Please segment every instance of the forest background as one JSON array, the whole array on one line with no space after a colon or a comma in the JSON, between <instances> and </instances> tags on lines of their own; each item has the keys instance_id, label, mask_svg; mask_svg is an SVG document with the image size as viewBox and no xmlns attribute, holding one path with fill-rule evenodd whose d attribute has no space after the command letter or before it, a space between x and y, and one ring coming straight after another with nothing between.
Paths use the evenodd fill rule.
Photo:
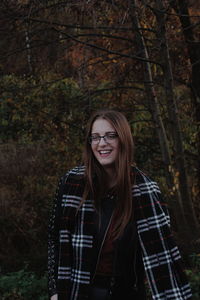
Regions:
<instances>
[{"instance_id":1,"label":"forest background","mask_svg":"<svg viewBox=\"0 0 200 300\"><path fill-rule=\"evenodd\" d=\"M1 243L0 256L1 271L0 292L4 300L13 299L47 299L46 277L47 259L47 227L53 197L59 177L72 167L81 163L81 157L85 125L91 112L99 108L112 108L123 112L129 120L135 143L135 160L139 168L143 169L158 182L169 207L174 234L183 256L195 299L200 299L200 123L200 2L192 0L129 0L77 1L1 0L0 7L0 123L1 128L0 157L0 201L1 209L0 222L1 230L0 239Z\"/></svg>"}]
</instances>

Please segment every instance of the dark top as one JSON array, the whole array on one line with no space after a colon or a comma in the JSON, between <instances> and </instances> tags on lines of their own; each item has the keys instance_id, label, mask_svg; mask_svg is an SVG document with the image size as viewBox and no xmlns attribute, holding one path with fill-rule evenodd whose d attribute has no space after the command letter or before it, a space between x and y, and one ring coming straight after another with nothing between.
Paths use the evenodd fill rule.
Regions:
<instances>
[{"instance_id":1,"label":"dark top","mask_svg":"<svg viewBox=\"0 0 200 300\"><path fill-rule=\"evenodd\" d=\"M107 233L106 236L100 255L99 262L97 266L96 274L98 275L107 276L112 276L113 266L114 248L114 243L111 235L113 230L114 224L114 220L112 220Z\"/></svg>"}]
</instances>

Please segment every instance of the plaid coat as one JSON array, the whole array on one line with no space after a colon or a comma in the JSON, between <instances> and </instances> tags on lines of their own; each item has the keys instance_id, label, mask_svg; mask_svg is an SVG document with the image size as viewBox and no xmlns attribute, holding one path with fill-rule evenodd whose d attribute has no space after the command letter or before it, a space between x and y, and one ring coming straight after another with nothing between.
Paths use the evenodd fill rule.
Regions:
<instances>
[{"instance_id":1,"label":"plaid coat","mask_svg":"<svg viewBox=\"0 0 200 300\"><path fill-rule=\"evenodd\" d=\"M93 217L94 211L92 199L87 199L83 205L79 208L84 189L84 166L71 169L65 176L61 178L55 197L54 205L50 221L49 230L48 255L49 291L50 296L58 294L60 300L82 300L87 298L90 281L90 270L92 253L94 228ZM192 299L191 291L183 270L179 251L174 243L170 228L170 222L166 206L162 199L160 191L156 183L150 179L138 169L134 167L135 181L132 190L134 205L137 230L140 245L142 252L143 264L153 299L158 300L170 299L171 300L179 300Z\"/></svg>"}]
</instances>

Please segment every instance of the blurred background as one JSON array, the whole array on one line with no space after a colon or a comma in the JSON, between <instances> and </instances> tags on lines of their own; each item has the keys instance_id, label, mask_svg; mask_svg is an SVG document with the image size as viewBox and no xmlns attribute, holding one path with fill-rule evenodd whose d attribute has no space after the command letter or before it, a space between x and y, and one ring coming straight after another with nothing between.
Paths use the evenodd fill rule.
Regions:
<instances>
[{"instance_id":1,"label":"blurred background","mask_svg":"<svg viewBox=\"0 0 200 300\"><path fill-rule=\"evenodd\" d=\"M0 182L0 269L0 293L3 300L11 300L47 299L47 230L52 201L58 180L69 168L81 163L85 126L90 115L95 110L101 108L112 108L123 112L130 122L135 144L135 159L137 166L157 181L168 204L175 238L181 251L195 298L200 300L200 139L200 1L184 0L117 0L50 1L40 0L1 0L0 7Z\"/></svg>"}]
</instances>

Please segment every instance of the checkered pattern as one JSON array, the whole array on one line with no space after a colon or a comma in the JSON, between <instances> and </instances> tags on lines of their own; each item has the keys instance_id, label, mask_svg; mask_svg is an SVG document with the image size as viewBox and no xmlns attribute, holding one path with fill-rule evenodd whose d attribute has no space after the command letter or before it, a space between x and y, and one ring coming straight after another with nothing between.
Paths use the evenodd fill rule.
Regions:
<instances>
[{"instance_id":1,"label":"checkered pattern","mask_svg":"<svg viewBox=\"0 0 200 300\"><path fill-rule=\"evenodd\" d=\"M90 282L90 269L91 265L94 229L93 216L94 212L93 205L93 201L89 199L79 208L80 201L84 190L84 167L80 166L70 171L61 179L56 193L54 205L49 228L48 266L49 274L49 288L50 296L56 293L59 295L59 300L82 300L87 298L87 292ZM138 236L142 252L143 261L146 274L152 294L152 298L156 300L180 300L191 299L191 291L184 274L182 270L181 259L178 249L174 243L170 228L170 222L166 206L161 197L160 191L156 183L151 180L137 168L132 168L136 179L132 190L133 194L134 205Z\"/></svg>"}]
</instances>

